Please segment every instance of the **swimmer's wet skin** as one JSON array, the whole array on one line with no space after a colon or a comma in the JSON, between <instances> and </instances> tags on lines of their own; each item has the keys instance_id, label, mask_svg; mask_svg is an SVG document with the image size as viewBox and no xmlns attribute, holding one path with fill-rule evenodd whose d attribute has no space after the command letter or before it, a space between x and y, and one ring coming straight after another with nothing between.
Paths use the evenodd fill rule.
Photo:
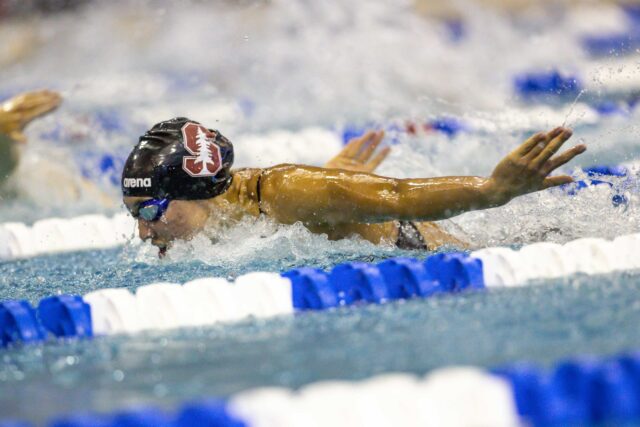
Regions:
<instances>
[{"instance_id":1,"label":"swimmer's wet skin","mask_svg":"<svg viewBox=\"0 0 640 427\"><path fill-rule=\"evenodd\" d=\"M555 170L586 150L586 146L581 144L554 156L572 134L570 129L560 127L548 132L535 134L499 162L490 177L455 176L434 178L398 179L380 176L364 171L285 164L263 169L243 169L232 171L233 145L218 132L185 118L177 118L157 124L141 138L126 162L122 179L123 202L138 221L140 237L159 247L162 256L173 240L190 238L213 222L228 224L245 216L265 215L283 224L302 223L313 232L325 233L333 240L357 234L375 243L396 242L398 238L399 221L414 221L422 235L425 222L445 219L467 211L500 206L521 195L572 182L570 175L548 176ZM381 138L383 133L375 133L375 138Z\"/></svg>"},{"instance_id":2,"label":"swimmer's wet skin","mask_svg":"<svg viewBox=\"0 0 640 427\"><path fill-rule=\"evenodd\" d=\"M61 99L60 95L51 91L43 90L39 91L27 92L16 96L0 104L0 182L4 180L16 167L19 161L19 152L16 143L22 143L26 142L26 138L23 132L25 127L33 120L56 109L61 104Z\"/></svg>"}]
</instances>

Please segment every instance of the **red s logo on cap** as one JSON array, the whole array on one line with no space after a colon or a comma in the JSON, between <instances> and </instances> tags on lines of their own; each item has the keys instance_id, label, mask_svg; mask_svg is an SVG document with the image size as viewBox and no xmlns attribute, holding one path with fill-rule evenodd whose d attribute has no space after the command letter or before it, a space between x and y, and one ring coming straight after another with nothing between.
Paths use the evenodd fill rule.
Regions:
<instances>
[{"instance_id":1,"label":"red s logo on cap","mask_svg":"<svg viewBox=\"0 0 640 427\"><path fill-rule=\"evenodd\" d=\"M219 146L215 143L216 133L207 129L203 126L192 122L188 122L182 128L183 144L185 148L192 156L183 156L183 168L190 176L198 177L215 176L222 168L221 154Z\"/></svg>"}]
</instances>

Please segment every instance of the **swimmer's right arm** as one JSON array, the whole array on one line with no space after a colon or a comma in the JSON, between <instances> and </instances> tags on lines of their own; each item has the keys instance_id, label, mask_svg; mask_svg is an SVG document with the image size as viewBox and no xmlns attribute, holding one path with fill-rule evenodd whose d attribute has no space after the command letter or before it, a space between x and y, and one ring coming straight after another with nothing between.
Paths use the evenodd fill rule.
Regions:
<instances>
[{"instance_id":1,"label":"swimmer's right arm","mask_svg":"<svg viewBox=\"0 0 640 427\"><path fill-rule=\"evenodd\" d=\"M5 135L15 142L25 142L26 138L23 133L24 127L33 120L53 110L59 106L61 102L61 96L55 92L46 90L27 92L16 96L0 104L0 133Z\"/></svg>"},{"instance_id":2,"label":"swimmer's right arm","mask_svg":"<svg viewBox=\"0 0 640 427\"><path fill-rule=\"evenodd\" d=\"M16 143L23 143L27 141L23 131L27 124L36 118L45 114L57 108L61 101L60 95L51 91L44 90L28 92L16 96L0 104L0 183L6 179L13 171L17 166L19 162L19 150Z\"/></svg>"},{"instance_id":3,"label":"swimmer's right arm","mask_svg":"<svg viewBox=\"0 0 640 427\"><path fill-rule=\"evenodd\" d=\"M551 172L586 150L585 145L578 145L557 156L553 157L564 142L570 138L571 130L558 128L550 132L536 134L507 156L497 165L490 177L451 177L412 179L394 179L367 173L292 165L283 165L265 170L261 183L261 209L282 223L292 223L300 221L306 224L317 224L372 223L393 220L433 221L448 218L467 211L499 206L520 195L571 182L571 176L548 176Z\"/></svg>"}]
</instances>

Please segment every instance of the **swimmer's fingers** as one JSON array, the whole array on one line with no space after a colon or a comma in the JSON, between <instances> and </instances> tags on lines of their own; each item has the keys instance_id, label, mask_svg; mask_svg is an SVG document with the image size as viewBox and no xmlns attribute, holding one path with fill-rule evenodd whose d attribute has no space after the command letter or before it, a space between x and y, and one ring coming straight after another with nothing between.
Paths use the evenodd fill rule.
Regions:
<instances>
[{"instance_id":1,"label":"swimmer's fingers","mask_svg":"<svg viewBox=\"0 0 640 427\"><path fill-rule=\"evenodd\" d=\"M60 95L51 91L44 90L25 93L17 96L5 102L2 106L2 111L9 115L14 122L14 126L21 129L28 123L34 119L53 110L59 106L62 99Z\"/></svg>"},{"instance_id":2,"label":"swimmer's fingers","mask_svg":"<svg viewBox=\"0 0 640 427\"><path fill-rule=\"evenodd\" d=\"M543 167L541 171L544 175L547 175L556 169L572 160L572 159L586 151L586 145L580 144L576 146L549 160Z\"/></svg>"},{"instance_id":3,"label":"swimmer's fingers","mask_svg":"<svg viewBox=\"0 0 640 427\"><path fill-rule=\"evenodd\" d=\"M9 138L13 141L20 143L26 143L27 139L25 135L20 131L14 131L9 133Z\"/></svg>"},{"instance_id":4,"label":"swimmer's fingers","mask_svg":"<svg viewBox=\"0 0 640 427\"><path fill-rule=\"evenodd\" d=\"M363 135L359 137L354 138L350 140L342 151L340 155L351 158L356 158L361 151L364 144L365 144L374 137L376 131L368 131Z\"/></svg>"},{"instance_id":5,"label":"swimmer's fingers","mask_svg":"<svg viewBox=\"0 0 640 427\"><path fill-rule=\"evenodd\" d=\"M540 132L535 134L529 138L527 140L514 150L513 154L519 156L523 156L530 152L535 146L542 142L546 141L546 133Z\"/></svg>"},{"instance_id":6,"label":"swimmer's fingers","mask_svg":"<svg viewBox=\"0 0 640 427\"><path fill-rule=\"evenodd\" d=\"M570 129L562 128L561 132L550 141L531 161L531 166L535 168L539 168L543 166L560 148L572 135L572 131Z\"/></svg>"},{"instance_id":7,"label":"swimmer's fingers","mask_svg":"<svg viewBox=\"0 0 640 427\"><path fill-rule=\"evenodd\" d=\"M42 90L40 91L34 91L21 94L14 97L3 103L3 109L6 111L24 111L46 109L51 109L57 107L60 103L62 99L58 93L47 90Z\"/></svg>"},{"instance_id":8,"label":"swimmer's fingers","mask_svg":"<svg viewBox=\"0 0 640 427\"><path fill-rule=\"evenodd\" d=\"M374 131L369 139L362 144L362 148L360 152L357 156L357 160L363 162L367 162L382 141L384 137L384 131Z\"/></svg>"},{"instance_id":9,"label":"swimmer's fingers","mask_svg":"<svg viewBox=\"0 0 640 427\"><path fill-rule=\"evenodd\" d=\"M530 151L524 156L525 161L530 162L537 157L552 140L562 133L562 128L559 127L551 131L544 134L544 138L537 143L539 144L534 145Z\"/></svg>"},{"instance_id":10,"label":"swimmer's fingers","mask_svg":"<svg viewBox=\"0 0 640 427\"><path fill-rule=\"evenodd\" d=\"M562 185L567 184L574 182L574 180L571 176L565 175L561 175L559 176L555 176L546 178L543 182L543 188L545 189Z\"/></svg>"},{"instance_id":11,"label":"swimmer's fingers","mask_svg":"<svg viewBox=\"0 0 640 427\"><path fill-rule=\"evenodd\" d=\"M389 153L390 153L391 149L390 147L385 147L371 160L366 164L367 168L370 172L372 172L385 160Z\"/></svg>"},{"instance_id":12,"label":"swimmer's fingers","mask_svg":"<svg viewBox=\"0 0 640 427\"><path fill-rule=\"evenodd\" d=\"M361 149L362 146L371 135L373 135L373 132L369 132L363 136L351 139L343 148L340 152L326 163L324 167L329 168L346 169L353 170L354 167L358 167L358 161L356 158Z\"/></svg>"}]
</instances>

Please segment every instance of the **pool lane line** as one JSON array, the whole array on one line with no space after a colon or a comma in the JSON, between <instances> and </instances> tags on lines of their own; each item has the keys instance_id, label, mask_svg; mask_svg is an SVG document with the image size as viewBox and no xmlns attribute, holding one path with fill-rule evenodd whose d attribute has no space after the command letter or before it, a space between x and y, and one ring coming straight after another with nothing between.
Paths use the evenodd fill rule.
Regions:
<instances>
[{"instance_id":1,"label":"pool lane line","mask_svg":"<svg viewBox=\"0 0 640 427\"><path fill-rule=\"evenodd\" d=\"M236 393L227 400L204 398L184 402L173 412L155 406L133 407L108 414L85 412L55 418L46 425L50 427L114 427L135 426L139 427L282 426L360 426L381 425L466 427L473 426L512 427L520 425L547 426L634 425L640 421L640 352L636 351L608 357L578 356L558 361L549 369L525 362L514 363L493 369L459 366L436 369L423 376L404 373L388 373L357 381L322 381L308 384L296 390L280 387L263 387ZM31 426L27 423L14 424L0 421L0 426Z\"/></svg>"},{"instance_id":2,"label":"pool lane line","mask_svg":"<svg viewBox=\"0 0 640 427\"><path fill-rule=\"evenodd\" d=\"M382 304L390 301L423 298L489 288L524 286L536 279L562 278L575 274L599 274L640 269L640 234L619 236L612 241L594 238L579 239L563 245L545 242L528 245L517 251L509 248L489 248L470 253L453 252L432 255L423 260L408 258L392 258L376 264L357 262L339 264L328 272L306 266L283 273L254 272L239 276L233 284L222 278L206 278L194 280L181 285L174 283L154 283L137 288L135 295L125 288L100 289L89 293L83 297L63 295L49 297L41 300L36 311L27 301L0 301L0 346L45 341L49 335L58 338L90 337L97 335L129 334L151 329L162 330L237 321L249 317L265 318L310 310L322 310L367 304Z\"/></svg>"}]
</instances>

